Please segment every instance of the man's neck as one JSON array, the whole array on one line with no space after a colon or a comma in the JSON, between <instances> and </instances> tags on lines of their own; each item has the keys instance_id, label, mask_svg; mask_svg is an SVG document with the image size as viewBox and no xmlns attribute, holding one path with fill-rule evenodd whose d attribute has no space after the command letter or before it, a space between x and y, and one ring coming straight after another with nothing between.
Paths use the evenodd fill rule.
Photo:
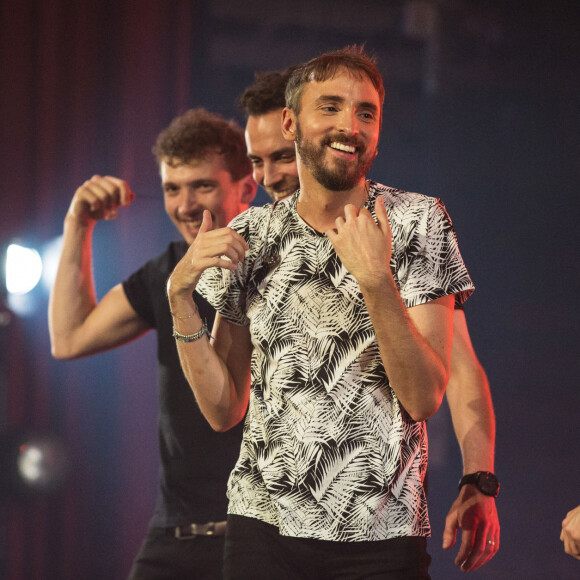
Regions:
<instances>
[{"instance_id":1,"label":"man's neck","mask_svg":"<svg viewBox=\"0 0 580 580\"><path fill-rule=\"evenodd\" d=\"M300 176L300 192L297 202L297 213L311 227L320 232L325 232L333 227L336 219L344 216L344 206L350 203L359 209L363 207L368 195L368 189L364 178L356 185L352 189L340 191L328 190L317 181L309 174Z\"/></svg>"}]
</instances>

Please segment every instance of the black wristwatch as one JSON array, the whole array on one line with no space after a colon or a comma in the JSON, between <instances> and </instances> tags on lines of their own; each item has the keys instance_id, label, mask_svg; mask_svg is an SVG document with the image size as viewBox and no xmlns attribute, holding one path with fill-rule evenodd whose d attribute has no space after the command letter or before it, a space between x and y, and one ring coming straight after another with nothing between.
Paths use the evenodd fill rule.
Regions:
<instances>
[{"instance_id":1,"label":"black wristwatch","mask_svg":"<svg viewBox=\"0 0 580 580\"><path fill-rule=\"evenodd\" d=\"M493 473L486 471L477 471L477 472L469 474L463 476L459 482L459 490L461 490L462 486L468 484L474 484L480 492L484 494L496 498L499 492L500 486L499 480Z\"/></svg>"}]
</instances>

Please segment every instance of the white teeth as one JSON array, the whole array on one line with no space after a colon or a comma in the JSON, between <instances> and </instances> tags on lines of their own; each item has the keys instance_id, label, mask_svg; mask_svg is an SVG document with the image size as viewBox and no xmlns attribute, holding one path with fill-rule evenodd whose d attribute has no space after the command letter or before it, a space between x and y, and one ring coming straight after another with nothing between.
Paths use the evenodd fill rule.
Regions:
<instances>
[{"instance_id":1,"label":"white teeth","mask_svg":"<svg viewBox=\"0 0 580 580\"><path fill-rule=\"evenodd\" d=\"M336 142L332 142L330 146L335 149L336 149L350 153L354 153L357 149L353 146L348 145L343 143Z\"/></svg>"}]
</instances>

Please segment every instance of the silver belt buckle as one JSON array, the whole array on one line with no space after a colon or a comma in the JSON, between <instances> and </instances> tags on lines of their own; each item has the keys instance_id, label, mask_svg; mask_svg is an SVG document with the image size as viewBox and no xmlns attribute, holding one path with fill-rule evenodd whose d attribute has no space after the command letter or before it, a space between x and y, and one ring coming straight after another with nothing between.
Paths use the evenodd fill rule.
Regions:
<instances>
[{"instance_id":1,"label":"silver belt buckle","mask_svg":"<svg viewBox=\"0 0 580 580\"><path fill-rule=\"evenodd\" d=\"M208 536L214 535L215 529L215 522L209 522L207 525L204 536L205 535L210 535Z\"/></svg>"},{"instance_id":2,"label":"silver belt buckle","mask_svg":"<svg viewBox=\"0 0 580 580\"><path fill-rule=\"evenodd\" d=\"M194 538L199 535L205 535L210 536L214 535L216 526L215 522L210 522L204 525L200 525L193 523L188 526L179 526L175 528L175 538L183 540L188 539ZM182 528L189 528L189 533L182 533Z\"/></svg>"},{"instance_id":3,"label":"silver belt buckle","mask_svg":"<svg viewBox=\"0 0 580 580\"><path fill-rule=\"evenodd\" d=\"M196 534L196 524L192 524L188 527L190 528L190 532L189 534L185 533L182 533L182 528L184 528L187 526L179 526L175 528L175 538L178 539L182 540L194 538Z\"/></svg>"}]
</instances>

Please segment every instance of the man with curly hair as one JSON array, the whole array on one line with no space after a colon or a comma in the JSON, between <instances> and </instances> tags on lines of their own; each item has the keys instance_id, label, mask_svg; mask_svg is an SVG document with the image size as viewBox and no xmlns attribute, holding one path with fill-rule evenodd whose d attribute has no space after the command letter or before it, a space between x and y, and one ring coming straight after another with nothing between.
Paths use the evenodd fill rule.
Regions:
<instances>
[{"instance_id":1,"label":"man with curly hair","mask_svg":"<svg viewBox=\"0 0 580 580\"><path fill-rule=\"evenodd\" d=\"M150 261L97 301L94 288L91 259L92 234L98 220L115 218L118 211L124 211L136 197L126 182L116 177L95 175L78 188L73 197L64 222L63 248L55 284L51 292L49 324L53 356L60 359L72 359L92 355L119 346L139 337L153 329L157 330L159 381L159 437L161 460L160 487L156 508L145 540L131 570L130 578L144 580L165 578L221 580L222 559L226 513L226 482L239 450L241 427L224 434L215 433L200 413L181 370L173 336L173 321L167 304L165 287L168 276L198 235L204 211L209 212L216 227L223 227L235 216L248 207L256 191L241 129L234 123L201 109L193 109L178 117L159 135L153 151L159 166L166 212L184 240L171 243L165 252ZM214 310L197 292L192 298L209 325L213 322Z\"/></svg>"}]
</instances>

